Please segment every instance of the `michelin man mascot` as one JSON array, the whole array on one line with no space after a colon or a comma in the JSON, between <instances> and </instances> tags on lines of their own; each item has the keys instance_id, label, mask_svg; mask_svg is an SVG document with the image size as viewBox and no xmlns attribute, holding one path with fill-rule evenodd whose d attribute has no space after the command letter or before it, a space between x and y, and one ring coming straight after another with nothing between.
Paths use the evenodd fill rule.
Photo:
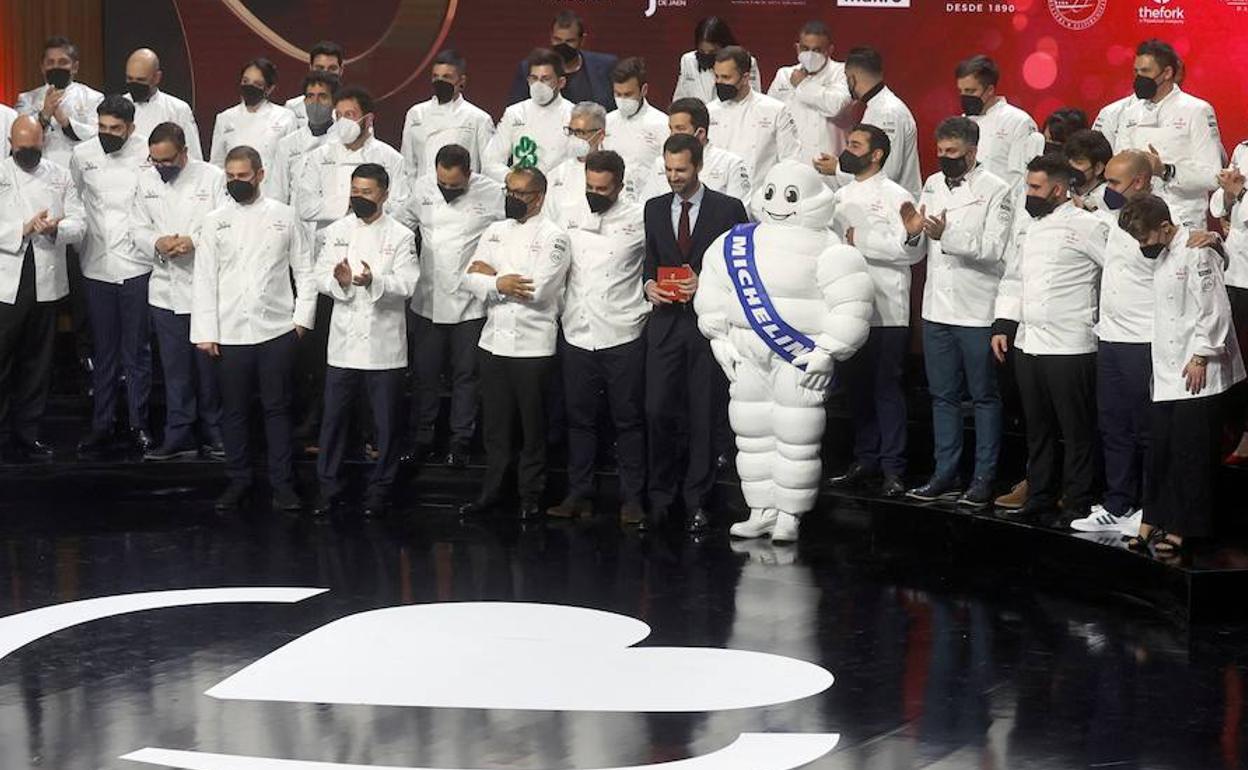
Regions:
<instances>
[{"instance_id":1,"label":"michelin man mascot","mask_svg":"<svg viewBox=\"0 0 1248 770\"><path fill-rule=\"evenodd\" d=\"M797 541L799 517L814 507L821 478L820 449L826 421L824 402L835 361L847 360L867 341L874 288L863 257L855 247L843 245L828 228L833 216L833 195L813 168L792 160L776 164L751 199L756 223L738 225L715 241L707 250L694 301L699 327L730 382L729 416L738 449L737 466L744 497L750 509L749 519L732 525L731 535L742 538L770 537L776 543Z\"/></svg>"}]
</instances>

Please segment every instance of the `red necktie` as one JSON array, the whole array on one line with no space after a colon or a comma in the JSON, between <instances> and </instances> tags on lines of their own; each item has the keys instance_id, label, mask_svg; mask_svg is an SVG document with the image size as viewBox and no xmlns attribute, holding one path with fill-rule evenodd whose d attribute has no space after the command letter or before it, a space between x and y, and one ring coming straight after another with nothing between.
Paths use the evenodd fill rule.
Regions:
<instances>
[{"instance_id":1,"label":"red necktie","mask_svg":"<svg viewBox=\"0 0 1248 770\"><path fill-rule=\"evenodd\" d=\"M683 257L688 259L692 244L690 221L690 211L693 204L689 201L682 201L677 236L678 247Z\"/></svg>"}]
</instances>

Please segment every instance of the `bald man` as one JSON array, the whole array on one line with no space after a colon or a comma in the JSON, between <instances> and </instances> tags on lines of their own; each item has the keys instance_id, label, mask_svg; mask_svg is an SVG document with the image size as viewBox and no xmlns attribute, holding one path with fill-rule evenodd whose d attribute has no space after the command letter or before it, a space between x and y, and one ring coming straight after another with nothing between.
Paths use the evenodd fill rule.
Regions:
<instances>
[{"instance_id":1,"label":"bald man","mask_svg":"<svg viewBox=\"0 0 1248 770\"><path fill-rule=\"evenodd\" d=\"M9 460L50 459L53 451L39 440L38 433L51 377L56 303L68 294L65 246L81 242L85 229L85 216L69 170L44 156L45 134L38 120L28 115L16 118L5 141L12 146L12 155L0 160L0 452Z\"/></svg>"},{"instance_id":2,"label":"bald man","mask_svg":"<svg viewBox=\"0 0 1248 770\"><path fill-rule=\"evenodd\" d=\"M185 133L188 158L195 160L203 160L199 131L191 108L188 103L161 90L163 75L157 54L152 49L142 48L133 52L127 60L125 71L126 79L126 97L135 103L135 133L145 142L156 125L168 122L177 124Z\"/></svg>"}]
</instances>

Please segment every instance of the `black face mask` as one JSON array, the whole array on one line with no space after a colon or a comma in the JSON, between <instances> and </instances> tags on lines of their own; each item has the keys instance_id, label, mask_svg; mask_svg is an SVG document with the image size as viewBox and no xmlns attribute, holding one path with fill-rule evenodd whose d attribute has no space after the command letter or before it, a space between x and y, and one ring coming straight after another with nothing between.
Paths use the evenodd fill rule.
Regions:
<instances>
[{"instance_id":1,"label":"black face mask","mask_svg":"<svg viewBox=\"0 0 1248 770\"><path fill-rule=\"evenodd\" d=\"M1028 195L1026 198L1025 209L1030 216L1037 219L1042 218L1052 213L1058 205L1046 197Z\"/></svg>"},{"instance_id":2,"label":"black face mask","mask_svg":"<svg viewBox=\"0 0 1248 770\"><path fill-rule=\"evenodd\" d=\"M468 192L466 188L451 188L438 183L438 188L445 201L448 205Z\"/></svg>"},{"instance_id":3,"label":"black face mask","mask_svg":"<svg viewBox=\"0 0 1248 770\"><path fill-rule=\"evenodd\" d=\"M72 75L69 69L63 68L55 68L45 71L45 79L46 83L57 89L65 89L70 83L72 79Z\"/></svg>"},{"instance_id":4,"label":"black face mask","mask_svg":"<svg viewBox=\"0 0 1248 770\"><path fill-rule=\"evenodd\" d=\"M963 114L967 116L977 116L982 114L985 104L983 98L975 95L961 95L960 100Z\"/></svg>"},{"instance_id":5,"label":"black face mask","mask_svg":"<svg viewBox=\"0 0 1248 770\"><path fill-rule=\"evenodd\" d=\"M1133 90L1136 97L1145 100L1150 100L1155 97L1159 89L1159 85L1154 79L1141 75L1137 75L1134 80L1133 85Z\"/></svg>"},{"instance_id":6,"label":"black face mask","mask_svg":"<svg viewBox=\"0 0 1248 770\"><path fill-rule=\"evenodd\" d=\"M1070 169L1070 178L1072 187L1078 189L1084 187L1089 181L1086 173L1079 169L1072 167Z\"/></svg>"},{"instance_id":7,"label":"black face mask","mask_svg":"<svg viewBox=\"0 0 1248 770\"><path fill-rule=\"evenodd\" d=\"M455 85L445 80L434 80L432 83L433 92L439 104L444 104L448 103L454 98L455 92Z\"/></svg>"},{"instance_id":8,"label":"black face mask","mask_svg":"<svg viewBox=\"0 0 1248 770\"><path fill-rule=\"evenodd\" d=\"M152 87L145 83L133 81L127 81L126 85L126 89L136 103L146 102L150 99L152 92Z\"/></svg>"},{"instance_id":9,"label":"black face mask","mask_svg":"<svg viewBox=\"0 0 1248 770\"><path fill-rule=\"evenodd\" d=\"M255 106L263 100L265 95L263 89L257 86L250 84L245 84L240 86L240 95L245 105L250 107Z\"/></svg>"},{"instance_id":10,"label":"black face mask","mask_svg":"<svg viewBox=\"0 0 1248 770\"><path fill-rule=\"evenodd\" d=\"M1127 198L1123 193L1106 186L1103 197L1107 208L1114 211L1120 210L1127 203Z\"/></svg>"},{"instance_id":11,"label":"black face mask","mask_svg":"<svg viewBox=\"0 0 1248 770\"><path fill-rule=\"evenodd\" d=\"M1140 247L1141 254L1147 259L1154 260L1158 258L1166 248L1165 244L1158 243L1156 244L1151 244Z\"/></svg>"},{"instance_id":12,"label":"black face mask","mask_svg":"<svg viewBox=\"0 0 1248 770\"><path fill-rule=\"evenodd\" d=\"M838 164L841 171L851 175L857 175L867 169L870 163L867 156L858 156L846 149L838 157Z\"/></svg>"},{"instance_id":13,"label":"black face mask","mask_svg":"<svg viewBox=\"0 0 1248 770\"><path fill-rule=\"evenodd\" d=\"M519 220L526 216L528 209L527 204L519 198L512 195L505 195L504 213L507 219Z\"/></svg>"},{"instance_id":14,"label":"black face mask","mask_svg":"<svg viewBox=\"0 0 1248 770\"><path fill-rule=\"evenodd\" d=\"M99 133L98 138L99 142L103 150L106 154L113 154L122 148L127 138L107 133Z\"/></svg>"},{"instance_id":15,"label":"black face mask","mask_svg":"<svg viewBox=\"0 0 1248 770\"><path fill-rule=\"evenodd\" d=\"M242 203L249 201L256 194L256 187L254 183L249 181L236 179L227 182L226 186L228 194L237 202Z\"/></svg>"},{"instance_id":16,"label":"black face mask","mask_svg":"<svg viewBox=\"0 0 1248 770\"><path fill-rule=\"evenodd\" d=\"M561 58L566 63L573 63L579 55L578 49L567 43L560 43L552 48Z\"/></svg>"},{"instance_id":17,"label":"black face mask","mask_svg":"<svg viewBox=\"0 0 1248 770\"><path fill-rule=\"evenodd\" d=\"M378 204L370 199L360 196L351 196L349 200L350 209L358 219L367 219L373 216L378 210Z\"/></svg>"},{"instance_id":18,"label":"black face mask","mask_svg":"<svg viewBox=\"0 0 1248 770\"><path fill-rule=\"evenodd\" d=\"M715 91L717 98L721 101L726 102L734 100L739 95L739 88L737 85L725 83L715 83Z\"/></svg>"},{"instance_id":19,"label":"black face mask","mask_svg":"<svg viewBox=\"0 0 1248 770\"><path fill-rule=\"evenodd\" d=\"M714 63L716 54L699 51L695 51L695 57L697 61L698 69L701 71L707 71L711 69Z\"/></svg>"},{"instance_id":20,"label":"black face mask","mask_svg":"<svg viewBox=\"0 0 1248 770\"><path fill-rule=\"evenodd\" d=\"M586 192L586 198L590 211L595 214L601 214L607 210L616 202L608 196L594 192Z\"/></svg>"},{"instance_id":21,"label":"black face mask","mask_svg":"<svg viewBox=\"0 0 1248 770\"><path fill-rule=\"evenodd\" d=\"M960 157L942 157L938 158L941 171L947 179L957 179L965 175L968 170L968 162L966 156Z\"/></svg>"},{"instance_id":22,"label":"black face mask","mask_svg":"<svg viewBox=\"0 0 1248 770\"><path fill-rule=\"evenodd\" d=\"M35 147L25 147L12 150L11 154L18 166L28 173L35 170L41 161L42 157L42 152L41 148Z\"/></svg>"},{"instance_id":23,"label":"black face mask","mask_svg":"<svg viewBox=\"0 0 1248 770\"><path fill-rule=\"evenodd\" d=\"M156 169L163 182L167 184L173 182L182 171L182 167L177 165L159 165Z\"/></svg>"}]
</instances>

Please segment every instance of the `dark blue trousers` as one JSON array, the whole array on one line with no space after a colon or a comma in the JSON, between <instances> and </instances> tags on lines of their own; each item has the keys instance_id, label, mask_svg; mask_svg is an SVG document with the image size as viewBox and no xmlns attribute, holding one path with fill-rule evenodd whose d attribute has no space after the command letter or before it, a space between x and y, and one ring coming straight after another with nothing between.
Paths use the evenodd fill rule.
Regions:
<instances>
[{"instance_id":1,"label":"dark blue trousers","mask_svg":"<svg viewBox=\"0 0 1248 770\"><path fill-rule=\"evenodd\" d=\"M1152 408L1150 389L1152 375L1151 344L1100 342L1098 347L1097 376L1098 425L1102 444L1106 485L1104 508L1116 515L1123 515L1141 507L1146 481L1151 432Z\"/></svg>"},{"instance_id":2,"label":"dark blue trousers","mask_svg":"<svg viewBox=\"0 0 1248 770\"><path fill-rule=\"evenodd\" d=\"M906 471L907 413L901 380L905 354L910 334L908 327L872 327L867 343L855 355L838 367L838 377L846 389L854 427L854 454L856 461L868 469L879 469L890 475L902 476Z\"/></svg>"},{"instance_id":3,"label":"dark blue trousers","mask_svg":"<svg viewBox=\"0 0 1248 770\"><path fill-rule=\"evenodd\" d=\"M93 365L92 381L94 396L93 431L107 431L113 428L117 395L123 371L125 377L129 425L130 429L148 429L148 404L151 382L150 317L148 301L149 274L117 284L89 279L84 281L93 345Z\"/></svg>"},{"instance_id":4,"label":"dark blue trousers","mask_svg":"<svg viewBox=\"0 0 1248 770\"><path fill-rule=\"evenodd\" d=\"M324 404L319 441L319 451L317 467L322 495L326 500L339 498L345 486L342 471L352 420L359 412L356 408L356 397L362 389L367 396L374 422L374 444L379 454L369 479L368 501L378 504L387 502L398 471L404 412L404 385L405 369L369 370L350 369L328 366L325 377Z\"/></svg>"},{"instance_id":5,"label":"dark blue trousers","mask_svg":"<svg viewBox=\"0 0 1248 770\"><path fill-rule=\"evenodd\" d=\"M297 345L297 334L293 330L276 338L254 345L222 345L218 368L223 407L222 429L225 447L227 476L235 483L250 484L254 477L250 416L253 399L259 394L264 418L270 481L274 487L293 486L292 413L293 373Z\"/></svg>"},{"instance_id":6,"label":"dark blue trousers","mask_svg":"<svg viewBox=\"0 0 1248 770\"><path fill-rule=\"evenodd\" d=\"M221 440L221 425L222 409L217 375L211 358L190 342L190 314L178 315L169 310L151 307L151 321L158 345L165 389L166 413L164 444L171 447L196 448L195 428L198 422L200 440L208 444Z\"/></svg>"}]
</instances>

